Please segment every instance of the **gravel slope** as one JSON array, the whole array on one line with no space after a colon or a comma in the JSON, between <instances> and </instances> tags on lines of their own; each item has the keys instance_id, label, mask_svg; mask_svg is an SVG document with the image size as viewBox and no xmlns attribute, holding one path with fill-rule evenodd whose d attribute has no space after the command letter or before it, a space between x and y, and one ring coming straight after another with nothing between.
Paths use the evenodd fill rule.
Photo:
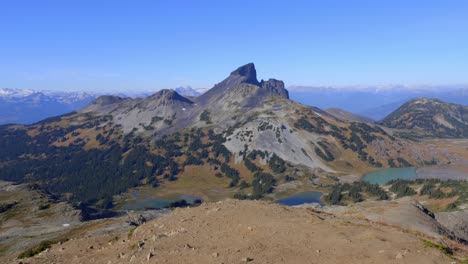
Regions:
<instances>
[{"instance_id":1,"label":"gravel slope","mask_svg":"<svg viewBox=\"0 0 468 264\"><path fill-rule=\"evenodd\" d=\"M204 204L199 207L186 209L176 209L172 213L151 221L139 227L130 235L126 233L102 235L75 239L60 245L55 245L49 250L23 262L25 263L244 263L412 263L451 263L452 261L438 250L425 247L419 235L404 231L400 228L377 224L351 217L341 217L307 208L293 208L263 202L226 200L222 202ZM16 259L11 263L19 263Z\"/></svg>"}]
</instances>

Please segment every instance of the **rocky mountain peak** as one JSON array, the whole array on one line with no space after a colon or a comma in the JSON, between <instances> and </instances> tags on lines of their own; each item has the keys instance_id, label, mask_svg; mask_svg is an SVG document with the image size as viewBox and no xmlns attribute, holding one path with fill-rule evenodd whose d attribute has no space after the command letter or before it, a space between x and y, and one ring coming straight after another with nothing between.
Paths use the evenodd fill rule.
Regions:
<instances>
[{"instance_id":1,"label":"rocky mountain peak","mask_svg":"<svg viewBox=\"0 0 468 264\"><path fill-rule=\"evenodd\" d=\"M253 63L249 63L236 69L224 80L216 85L204 94L198 97L196 101L202 105L211 105L217 102L224 101L227 103L236 101L236 105L241 105L253 107L259 104L268 96L278 96L286 98L290 97L282 81L271 79L267 81L258 82L255 66Z\"/></svg>"},{"instance_id":2,"label":"rocky mountain peak","mask_svg":"<svg viewBox=\"0 0 468 264\"><path fill-rule=\"evenodd\" d=\"M180 94L173 90L169 89L162 89L149 97L150 100L156 100L160 102L161 104L166 105L176 101L192 104L193 102L187 98L180 95Z\"/></svg>"},{"instance_id":3,"label":"rocky mountain peak","mask_svg":"<svg viewBox=\"0 0 468 264\"><path fill-rule=\"evenodd\" d=\"M244 83L247 83L257 85L259 84L257 79L257 75L256 71L255 66L252 62L242 66L237 69L231 73L229 78L234 78Z\"/></svg>"},{"instance_id":4,"label":"rocky mountain peak","mask_svg":"<svg viewBox=\"0 0 468 264\"><path fill-rule=\"evenodd\" d=\"M431 98L421 97L412 100L407 103L410 104L415 105L434 104L438 104L445 103L437 99Z\"/></svg>"},{"instance_id":5,"label":"rocky mountain peak","mask_svg":"<svg viewBox=\"0 0 468 264\"><path fill-rule=\"evenodd\" d=\"M117 96L107 95L103 95L105 96L100 96L94 100L89 104L94 105L105 106L108 105L118 103L124 100L124 98Z\"/></svg>"},{"instance_id":6,"label":"rocky mountain peak","mask_svg":"<svg viewBox=\"0 0 468 264\"><path fill-rule=\"evenodd\" d=\"M267 81L263 81L263 79L260 83L260 86L264 92L268 95L278 96L283 97L289 99L289 93L285 88L284 82L279 80L274 79L270 79Z\"/></svg>"}]
</instances>

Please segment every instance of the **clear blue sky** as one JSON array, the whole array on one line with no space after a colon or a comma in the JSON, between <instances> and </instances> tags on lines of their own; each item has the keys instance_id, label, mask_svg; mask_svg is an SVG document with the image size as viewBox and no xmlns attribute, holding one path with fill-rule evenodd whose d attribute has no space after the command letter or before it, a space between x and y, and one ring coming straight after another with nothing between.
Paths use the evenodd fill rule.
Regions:
<instances>
[{"instance_id":1,"label":"clear blue sky","mask_svg":"<svg viewBox=\"0 0 468 264\"><path fill-rule=\"evenodd\" d=\"M249 0L219 1L138 0L132 1L84 1L13 0L0 2L0 87L37 89L106 91L151 90L187 85L195 87L210 87L224 78L236 67L249 62L256 63L259 78L275 78L284 80L287 85L407 84L439 84L468 83L468 1L436 0L406 1L259 1Z\"/></svg>"}]
</instances>

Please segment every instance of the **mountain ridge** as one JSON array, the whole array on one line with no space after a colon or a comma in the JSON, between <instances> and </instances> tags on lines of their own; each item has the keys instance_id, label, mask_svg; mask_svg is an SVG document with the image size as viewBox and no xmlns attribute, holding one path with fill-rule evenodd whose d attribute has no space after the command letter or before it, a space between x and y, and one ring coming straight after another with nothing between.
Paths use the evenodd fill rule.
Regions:
<instances>
[{"instance_id":1,"label":"mountain ridge","mask_svg":"<svg viewBox=\"0 0 468 264\"><path fill-rule=\"evenodd\" d=\"M468 106L444 102L440 100L431 98L419 98L408 101L381 121L380 124L384 125L391 128L404 129L414 129L422 132L425 136L442 137L468 138Z\"/></svg>"},{"instance_id":2,"label":"mountain ridge","mask_svg":"<svg viewBox=\"0 0 468 264\"><path fill-rule=\"evenodd\" d=\"M0 178L13 181L36 181L69 199L86 201L91 204L109 200L111 196L137 186L146 185L159 186L176 185L202 178L211 186L211 181L217 182L216 188L227 188L228 192L237 192L237 196L259 198L273 191L275 186L291 179L306 180L307 175L315 175L314 181L329 181L329 175L358 174L383 167L403 167L434 162L445 164L453 157L443 151L432 151L431 146L393 136L392 131L375 124L368 124L341 120L320 109L303 105L290 99L282 81L271 79L267 81L256 81L256 70L253 64L247 64L232 72L227 78L200 97L189 99L172 90L162 90L144 98L124 98L116 96L101 96L77 112L44 120L29 126L6 126L0 128L0 144L6 149L0 156ZM246 185L252 188L239 188L242 182ZM95 170L101 177L93 177ZM45 170L43 163L50 164Z\"/></svg>"}]
</instances>

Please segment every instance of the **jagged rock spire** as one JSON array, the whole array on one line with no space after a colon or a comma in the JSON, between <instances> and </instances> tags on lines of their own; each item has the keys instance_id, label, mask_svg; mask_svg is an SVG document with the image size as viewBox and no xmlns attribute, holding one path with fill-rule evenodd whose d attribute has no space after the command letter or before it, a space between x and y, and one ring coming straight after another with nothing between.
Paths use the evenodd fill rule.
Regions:
<instances>
[{"instance_id":1,"label":"jagged rock spire","mask_svg":"<svg viewBox=\"0 0 468 264\"><path fill-rule=\"evenodd\" d=\"M228 79L232 77L239 79L238 77L240 77L242 83L247 83L251 84L258 85L259 83L257 79L257 75L254 63L249 63L247 64L242 66L237 69L231 73Z\"/></svg>"}]
</instances>

